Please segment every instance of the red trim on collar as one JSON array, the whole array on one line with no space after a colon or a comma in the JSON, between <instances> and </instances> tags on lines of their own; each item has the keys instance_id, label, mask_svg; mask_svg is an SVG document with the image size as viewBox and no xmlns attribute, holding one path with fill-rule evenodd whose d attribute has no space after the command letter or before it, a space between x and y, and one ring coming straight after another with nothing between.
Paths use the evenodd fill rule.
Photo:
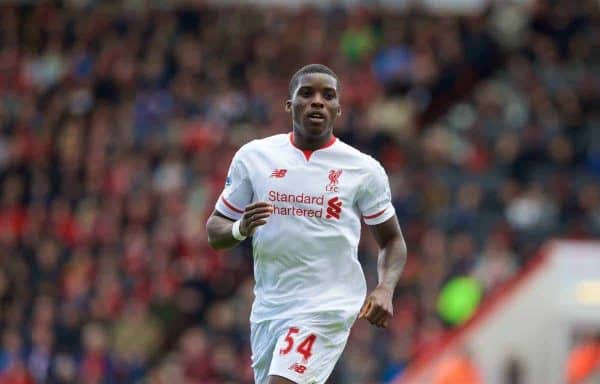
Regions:
<instances>
[{"instance_id":1,"label":"red trim on collar","mask_svg":"<svg viewBox=\"0 0 600 384\"><path fill-rule=\"evenodd\" d=\"M337 139L336 137L332 135L331 139L323 146L322 147L315 150L311 150L303 149L300 148L295 145L294 140L293 132L290 132L289 136L292 146L301 151L304 155L307 161L309 160L313 153L317 150L319 150L327 148L333 145Z\"/></svg>"}]
</instances>

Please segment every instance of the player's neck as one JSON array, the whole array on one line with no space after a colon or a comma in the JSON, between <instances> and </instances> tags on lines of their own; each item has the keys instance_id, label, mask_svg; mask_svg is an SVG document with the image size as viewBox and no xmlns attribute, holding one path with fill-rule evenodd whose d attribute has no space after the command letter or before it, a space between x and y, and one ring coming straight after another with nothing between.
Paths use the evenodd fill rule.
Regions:
<instances>
[{"instance_id":1,"label":"player's neck","mask_svg":"<svg viewBox=\"0 0 600 384\"><path fill-rule=\"evenodd\" d=\"M295 128L292 133L292 141L293 145L300 149L305 150L317 150L328 146L334 138L332 130L328 130L328 134L314 138L305 136L298 132Z\"/></svg>"}]
</instances>

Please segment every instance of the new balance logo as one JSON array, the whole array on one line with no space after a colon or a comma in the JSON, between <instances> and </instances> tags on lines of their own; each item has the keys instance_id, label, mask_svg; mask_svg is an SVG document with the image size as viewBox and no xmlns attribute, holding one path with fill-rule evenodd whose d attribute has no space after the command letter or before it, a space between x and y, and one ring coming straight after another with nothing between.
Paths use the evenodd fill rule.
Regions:
<instances>
[{"instance_id":1,"label":"new balance logo","mask_svg":"<svg viewBox=\"0 0 600 384\"><path fill-rule=\"evenodd\" d=\"M337 196L327 201L327 205L328 205L326 218L331 219L329 218L334 218L339 220L342 204L342 202Z\"/></svg>"},{"instance_id":2,"label":"new balance logo","mask_svg":"<svg viewBox=\"0 0 600 384\"><path fill-rule=\"evenodd\" d=\"M288 368L288 369L296 372L300 374L302 374L306 371L307 367L303 365L296 363L295 363Z\"/></svg>"},{"instance_id":3,"label":"new balance logo","mask_svg":"<svg viewBox=\"0 0 600 384\"><path fill-rule=\"evenodd\" d=\"M274 169L272 172L270 177L281 178L285 177L286 173L287 173L287 169Z\"/></svg>"}]
</instances>

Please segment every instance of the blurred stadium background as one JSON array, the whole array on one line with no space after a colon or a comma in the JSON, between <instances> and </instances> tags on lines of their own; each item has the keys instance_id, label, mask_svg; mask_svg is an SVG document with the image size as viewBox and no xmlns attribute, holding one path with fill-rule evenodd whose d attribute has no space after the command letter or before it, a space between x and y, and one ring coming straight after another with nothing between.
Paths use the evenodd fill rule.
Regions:
<instances>
[{"instance_id":1,"label":"blurred stadium background","mask_svg":"<svg viewBox=\"0 0 600 384\"><path fill-rule=\"evenodd\" d=\"M253 295L252 262L249 244L224 254L209 249L203 225L222 186L232 152L248 140L290 130L289 117L282 111L289 78L301 65L318 61L331 67L341 76L344 113L336 128L336 136L381 160L389 174L394 202L409 248L409 259L395 299L395 317L387 331L359 322L329 383L512 383L600 383L600 243L600 205L600 1L592 0L170 1L0 1L0 384L61 383L251 383L248 316ZM376 283L375 243L367 234L361 243L360 256L371 288Z\"/></svg>"}]
</instances>

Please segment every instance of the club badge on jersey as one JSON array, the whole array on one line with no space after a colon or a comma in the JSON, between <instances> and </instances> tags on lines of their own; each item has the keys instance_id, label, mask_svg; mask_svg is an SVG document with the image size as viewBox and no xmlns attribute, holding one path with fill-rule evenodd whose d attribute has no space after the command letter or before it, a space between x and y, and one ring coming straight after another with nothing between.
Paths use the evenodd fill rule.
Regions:
<instances>
[{"instance_id":1,"label":"club badge on jersey","mask_svg":"<svg viewBox=\"0 0 600 384\"><path fill-rule=\"evenodd\" d=\"M343 171L344 170L340 169L335 170L333 169L329 171L328 179L329 177L329 183L325 188L326 192L337 192L339 191L338 187L339 179Z\"/></svg>"}]
</instances>

